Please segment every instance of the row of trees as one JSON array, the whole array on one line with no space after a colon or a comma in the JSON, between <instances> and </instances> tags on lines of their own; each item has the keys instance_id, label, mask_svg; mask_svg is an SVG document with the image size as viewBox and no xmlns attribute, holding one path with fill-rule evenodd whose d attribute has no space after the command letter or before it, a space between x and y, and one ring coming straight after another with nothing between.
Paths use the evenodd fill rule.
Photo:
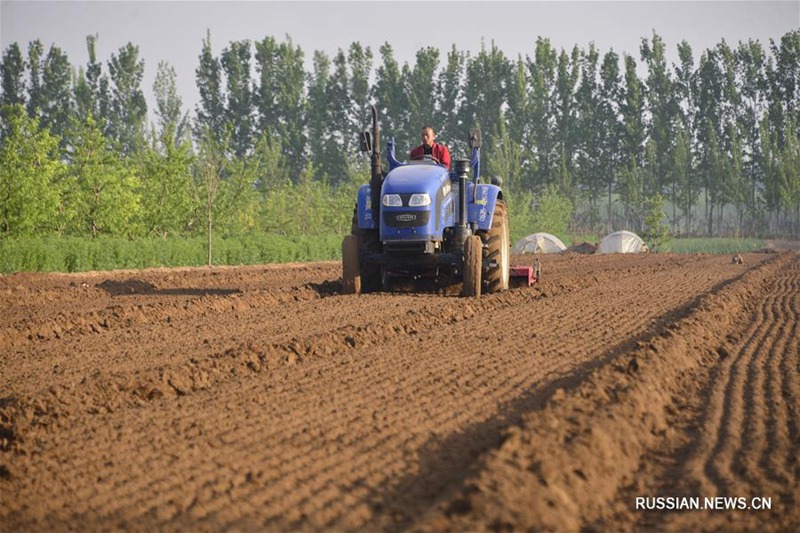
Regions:
<instances>
[{"instance_id":1,"label":"row of trees","mask_svg":"<svg viewBox=\"0 0 800 533\"><path fill-rule=\"evenodd\" d=\"M212 223L227 233L254 230L289 232L346 231L356 184L366 180L366 160L357 154L356 132L368 126L370 101L380 106L384 136L395 137L401 154L417 143L420 126L431 123L454 152L464 154L467 130L477 124L484 131L484 169L503 178L514 199L555 191L574 205L573 224L594 231L623 227L641 231L648 206L657 195L668 199L667 217L673 232L716 235L736 228L744 234L793 233L800 231L800 31L793 31L767 46L752 40L732 47L724 41L697 56L686 41L677 45L677 62L668 63L666 45L656 33L642 40L636 55L590 47L556 50L547 39L538 38L527 57L509 58L492 43L474 55L452 48L443 56L436 48L421 48L412 64L399 65L388 42L374 52L356 42L333 56L314 51L311 72L305 70L305 53L290 40L232 41L216 56L208 34L203 42L195 75L200 99L193 113L186 112L176 89L175 70L160 62L154 86L157 123L147 126L147 106L142 85L145 64L136 46L128 44L102 64L95 55L96 36L87 37L88 64L74 67L55 44L45 53L41 41L29 43L26 53L15 43L4 51L0 65L2 118L0 133L0 231L4 235L56 232L62 234L158 234L211 231Z\"/></svg>"}]
</instances>

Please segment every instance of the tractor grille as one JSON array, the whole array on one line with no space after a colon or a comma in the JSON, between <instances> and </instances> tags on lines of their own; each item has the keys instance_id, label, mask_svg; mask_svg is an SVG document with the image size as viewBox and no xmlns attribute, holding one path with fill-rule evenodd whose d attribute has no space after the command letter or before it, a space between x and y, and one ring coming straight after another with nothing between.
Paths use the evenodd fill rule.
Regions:
<instances>
[{"instance_id":1,"label":"tractor grille","mask_svg":"<svg viewBox=\"0 0 800 533\"><path fill-rule=\"evenodd\" d=\"M383 251L389 255L399 255L412 257L424 254L431 254L434 250L432 241L384 241L383 246Z\"/></svg>"},{"instance_id":2,"label":"tractor grille","mask_svg":"<svg viewBox=\"0 0 800 533\"><path fill-rule=\"evenodd\" d=\"M384 224L390 227L418 227L427 225L430 219L430 211L412 211L390 212L384 211L383 216Z\"/></svg>"}]
</instances>

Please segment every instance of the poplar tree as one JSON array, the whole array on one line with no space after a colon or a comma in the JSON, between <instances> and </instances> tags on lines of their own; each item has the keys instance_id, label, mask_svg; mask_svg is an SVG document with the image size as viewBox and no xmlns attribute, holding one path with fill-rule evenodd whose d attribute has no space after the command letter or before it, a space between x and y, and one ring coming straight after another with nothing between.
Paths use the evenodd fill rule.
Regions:
<instances>
[{"instance_id":1,"label":"poplar tree","mask_svg":"<svg viewBox=\"0 0 800 533\"><path fill-rule=\"evenodd\" d=\"M25 62L18 44L13 42L4 52L0 66L0 140L9 134L10 106L25 105L25 89L24 84Z\"/></svg>"},{"instance_id":2,"label":"poplar tree","mask_svg":"<svg viewBox=\"0 0 800 533\"><path fill-rule=\"evenodd\" d=\"M145 64L144 60L139 58L139 47L128 43L111 56L108 65L111 84L110 89L110 105L109 128L110 137L119 145L120 153L124 157L132 155L143 146L147 109L146 101L141 86L144 73Z\"/></svg>"},{"instance_id":3,"label":"poplar tree","mask_svg":"<svg viewBox=\"0 0 800 533\"><path fill-rule=\"evenodd\" d=\"M353 42L350 46L348 52L348 63L351 75L350 80L350 98L351 102L350 113L350 121L346 126L347 130L353 135L371 121L371 111L369 79L371 75L373 54L371 48L362 46L359 42Z\"/></svg>"},{"instance_id":4,"label":"poplar tree","mask_svg":"<svg viewBox=\"0 0 800 533\"><path fill-rule=\"evenodd\" d=\"M713 235L714 219L714 210L722 199L719 188L721 184L719 144L721 123L722 87L722 74L718 60L718 51L711 49L704 52L701 56L698 69L697 112L698 142L698 150L699 168L704 189L706 212L706 230L708 235Z\"/></svg>"},{"instance_id":5,"label":"poplar tree","mask_svg":"<svg viewBox=\"0 0 800 533\"><path fill-rule=\"evenodd\" d=\"M255 43L255 65L257 73L255 95L256 129L259 136L265 133L280 141L287 169L291 169L291 175L296 178L301 171L305 160L306 140L305 122L306 114L305 80L306 74L303 65L304 55L299 46L295 46L288 36L286 42L279 44L274 38L269 37Z\"/></svg>"},{"instance_id":6,"label":"poplar tree","mask_svg":"<svg viewBox=\"0 0 800 533\"><path fill-rule=\"evenodd\" d=\"M507 109L501 122L496 141L498 145L494 151L496 158L506 167L498 170L498 175L503 178L505 186L520 193L525 189L530 190L533 186L532 178L535 170L530 148L531 140L531 110L528 74L525 63L520 56L517 60L508 83L508 98Z\"/></svg>"},{"instance_id":7,"label":"poplar tree","mask_svg":"<svg viewBox=\"0 0 800 533\"><path fill-rule=\"evenodd\" d=\"M749 182L747 201L749 209L755 216L759 209L759 183L761 179L758 160L762 157L758 122L766 107L767 86L765 70L765 53L763 47L756 41L750 40L746 43L740 43L736 53L737 57L738 71L737 78L741 93L742 109L738 119L745 157L743 172Z\"/></svg>"},{"instance_id":8,"label":"poplar tree","mask_svg":"<svg viewBox=\"0 0 800 533\"><path fill-rule=\"evenodd\" d=\"M29 73L28 88L28 97L27 110L30 117L40 116L44 97L42 93L42 78L43 64L44 46L41 41L37 39L28 43L28 57L27 62Z\"/></svg>"},{"instance_id":9,"label":"poplar tree","mask_svg":"<svg viewBox=\"0 0 800 533\"><path fill-rule=\"evenodd\" d=\"M226 128L231 131L231 145L229 149L233 157L240 159L252 151L253 125L254 116L252 98L252 91L250 75L251 64L250 66L251 53L250 42L246 41L232 42L221 52L221 64L226 82L225 100L226 98L225 117Z\"/></svg>"},{"instance_id":10,"label":"poplar tree","mask_svg":"<svg viewBox=\"0 0 800 533\"><path fill-rule=\"evenodd\" d=\"M673 90L673 84L668 67L665 54L666 50L662 38L654 32L650 40L642 39L640 47L641 58L647 67L647 75L644 85L645 108L650 118L647 130L647 135L654 143L656 157L655 161L653 190L647 192L661 194L669 190L676 190L669 182L671 175L670 169L672 161L670 156L674 143L674 134L672 130L672 121L677 111L677 107Z\"/></svg>"},{"instance_id":11,"label":"poplar tree","mask_svg":"<svg viewBox=\"0 0 800 533\"><path fill-rule=\"evenodd\" d=\"M620 111L623 91L621 81L619 63L619 56L611 50L604 55L600 71L602 89L600 93L598 129L600 130L602 156L600 166L607 192L607 212L606 223L608 227L612 227L612 195L616 182L616 177L621 168L625 163L625 157L623 151L624 126L621 120Z\"/></svg>"},{"instance_id":12,"label":"poplar tree","mask_svg":"<svg viewBox=\"0 0 800 533\"><path fill-rule=\"evenodd\" d=\"M96 53L96 43L99 37L95 34L86 36L87 51L89 59L85 69L80 66L74 88L75 113L78 121L85 121L91 114L98 123L102 125L106 132L109 113L109 81L107 75L103 74L102 63L98 61Z\"/></svg>"},{"instance_id":13,"label":"poplar tree","mask_svg":"<svg viewBox=\"0 0 800 533\"><path fill-rule=\"evenodd\" d=\"M349 90L351 84L346 55L340 48L333 59L332 70L326 85L326 98L329 107L328 114L332 131L332 142L326 159L328 176L333 184L344 182L348 178L350 158L354 155L355 141L354 132L362 128L349 131L341 126L349 124L350 118L349 110L351 106L351 101Z\"/></svg>"},{"instance_id":14,"label":"poplar tree","mask_svg":"<svg viewBox=\"0 0 800 533\"><path fill-rule=\"evenodd\" d=\"M315 179L328 179L329 165L334 153L338 148L335 141L333 129L330 120L330 107L328 101L331 63L330 59L324 52L315 51L313 58L313 69L308 82L308 113L307 117L308 133L308 144L311 158L317 162ZM268 149L267 138L263 148Z\"/></svg>"},{"instance_id":15,"label":"poplar tree","mask_svg":"<svg viewBox=\"0 0 800 533\"><path fill-rule=\"evenodd\" d=\"M209 132L224 133L225 125L224 106L222 92L221 67L219 59L214 56L211 46L210 32L208 29L203 43L198 66L195 71L198 90L200 98L195 110L194 131L195 138L199 140Z\"/></svg>"},{"instance_id":16,"label":"poplar tree","mask_svg":"<svg viewBox=\"0 0 800 533\"><path fill-rule=\"evenodd\" d=\"M493 41L489 49L482 43L480 52L474 57L467 60L464 87L464 103L461 110L461 121L467 131L462 132L462 138L466 138L468 129L476 126L480 127L487 148L482 155L487 160L493 156L491 149L492 144L491 137L499 133L499 123L503 118L502 111L507 99L508 81L511 77L512 65Z\"/></svg>"},{"instance_id":17,"label":"poplar tree","mask_svg":"<svg viewBox=\"0 0 800 533\"><path fill-rule=\"evenodd\" d=\"M166 62L160 61L153 86L156 102L155 114L158 120L158 138L162 139L170 131L172 138L172 144L177 145L185 144L188 140L189 117L187 112L183 112L182 100L177 91L176 84L176 73L174 68Z\"/></svg>"},{"instance_id":18,"label":"poplar tree","mask_svg":"<svg viewBox=\"0 0 800 533\"><path fill-rule=\"evenodd\" d=\"M439 53L438 49L431 47L420 48L416 53L414 66L404 72L404 86L407 97L408 113L408 121L404 128L408 137L408 144L398 147L407 153L419 143L421 127L430 126L440 134L438 125L433 123L436 116L436 89L439 60ZM444 138L437 138L437 142L445 142Z\"/></svg>"},{"instance_id":19,"label":"poplar tree","mask_svg":"<svg viewBox=\"0 0 800 533\"><path fill-rule=\"evenodd\" d=\"M457 142L465 142L470 126L463 123L459 120L464 102L464 89L460 83L464 74L466 54L457 50L454 44L447 55L446 64L439 74L436 92L438 96L435 122L443 139L447 139L455 145L451 149L458 148Z\"/></svg>"},{"instance_id":20,"label":"poplar tree","mask_svg":"<svg viewBox=\"0 0 800 533\"><path fill-rule=\"evenodd\" d=\"M18 44L13 42L4 52L0 66L0 105L25 105L24 75L25 73L25 62Z\"/></svg>"},{"instance_id":21,"label":"poplar tree","mask_svg":"<svg viewBox=\"0 0 800 533\"><path fill-rule=\"evenodd\" d=\"M598 70L599 52L592 42L587 50L581 54L581 68L580 81L577 89L575 106L577 111L575 136L577 181L589 199L589 227L594 228L599 218L599 200L605 186L603 161L607 136L611 133L604 122L599 82L600 78Z\"/></svg>"},{"instance_id":22,"label":"poplar tree","mask_svg":"<svg viewBox=\"0 0 800 533\"><path fill-rule=\"evenodd\" d=\"M683 220L684 234L688 236L691 230L692 213L699 194L699 185L695 180L693 171L690 135L689 128L677 118L675 126L677 132L675 149L672 151L671 180L675 187L675 191L673 195L676 204L681 213ZM676 228L680 226L676 220L672 223Z\"/></svg>"},{"instance_id":23,"label":"poplar tree","mask_svg":"<svg viewBox=\"0 0 800 533\"><path fill-rule=\"evenodd\" d=\"M556 156L555 145L555 135L553 127L553 113L557 54L549 40L539 37L536 42L534 58L527 61L531 82L530 111L532 135L531 144L536 161L535 186L540 189L550 184L554 183L560 159Z\"/></svg>"},{"instance_id":24,"label":"poplar tree","mask_svg":"<svg viewBox=\"0 0 800 533\"><path fill-rule=\"evenodd\" d=\"M372 97L378 108L384 144L393 137L401 148L407 146L411 143L411 136L407 130L409 108L407 95L404 89L401 69L394 57L392 46L387 42L382 45L379 50L382 63L376 68L375 77L375 82L372 88ZM360 126L359 131L366 129L369 123ZM458 87L460 91L460 80L457 80Z\"/></svg>"},{"instance_id":25,"label":"poplar tree","mask_svg":"<svg viewBox=\"0 0 800 533\"><path fill-rule=\"evenodd\" d=\"M59 47L51 46L43 64L40 104L41 127L47 128L55 135L64 141L61 145L65 145L69 120L73 113L72 84L72 68L65 53Z\"/></svg>"},{"instance_id":26,"label":"poplar tree","mask_svg":"<svg viewBox=\"0 0 800 533\"><path fill-rule=\"evenodd\" d=\"M564 49L559 54L556 77L554 114L557 139L557 148L560 153L561 161L560 166L566 170L559 170L561 192L574 203L576 199L576 188L573 157L577 139L577 113L575 95L580 73L580 52L576 45L569 55Z\"/></svg>"},{"instance_id":27,"label":"poplar tree","mask_svg":"<svg viewBox=\"0 0 800 533\"><path fill-rule=\"evenodd\" d=\"M677 218L674 213L674 207L680 207L684 221L684 230L688 235L692 217L692 209L697 199L695 192L699 194L701 186L698 182L698 178L696 170L697 138L696 134L698 81L692 48L685 40L677 45L678 63L673 65L674 78L673 89L677 121L673 126L673 131L677 131L675 148L672 153L672 181L675 187L672 197L673 205L673 224L677 224Z\"/></svg>"}]
</instances>

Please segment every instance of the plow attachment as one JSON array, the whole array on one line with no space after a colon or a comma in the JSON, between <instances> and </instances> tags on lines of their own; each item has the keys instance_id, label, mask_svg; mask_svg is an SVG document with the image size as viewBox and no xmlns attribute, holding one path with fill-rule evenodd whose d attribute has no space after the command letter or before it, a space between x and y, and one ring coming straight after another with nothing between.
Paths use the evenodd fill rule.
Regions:
<instances>
[{"instance_id":1,"label":"plow attachment","mask_svg":"<svg viewBox=\"0 0 800 533\"><path fill-rule=\"evenodd\" d=\"M514 265L510 266L510 281L516 286L530 286L540 281L540 267L538 258L535 258L533 266Z\"/></svg>"}]
</instances>

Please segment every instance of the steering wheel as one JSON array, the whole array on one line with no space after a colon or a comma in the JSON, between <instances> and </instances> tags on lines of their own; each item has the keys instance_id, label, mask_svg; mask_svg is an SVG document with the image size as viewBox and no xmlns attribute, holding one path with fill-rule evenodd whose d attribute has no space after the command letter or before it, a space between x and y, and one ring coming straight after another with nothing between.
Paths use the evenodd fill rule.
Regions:
<instances>
[{"instance_id":1,"label":"steering wheel","mask_svg":"<svg viewBox=\"0 0 800 533\"><path fill-rule=\"evenodd\" d=\"M418 155L410 159L412 160L431 161L437 164L441 164L441 163L438 159L431 155L427 154L421 154L423 155Z\"/></svg>"}]
</instances>

